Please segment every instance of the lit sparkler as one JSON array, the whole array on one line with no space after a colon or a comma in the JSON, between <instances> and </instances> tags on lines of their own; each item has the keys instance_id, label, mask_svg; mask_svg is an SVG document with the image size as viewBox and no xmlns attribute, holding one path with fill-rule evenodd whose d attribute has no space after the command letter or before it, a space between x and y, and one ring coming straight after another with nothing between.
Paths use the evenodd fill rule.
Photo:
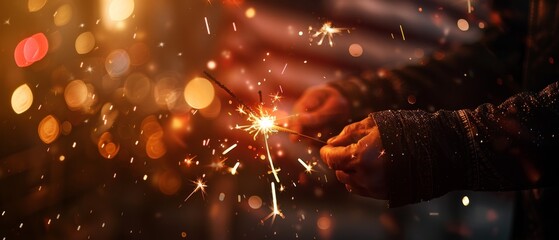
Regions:
<instances>
[{"instance_id":1,"label":"lit sparkler","mask_svg":"<svg viewBox=\"0 0 559 240\"><path fill-rule=\"evenodd\" d=\"M275 221L275 217L279 215L280 217L285 218L285 217L281 211L278 207L276 195L275 183L273 182L271 182L271 188L273 204L272 208L272 212L268 215L262 220L261 221L262 223L270 218L272 218L272 223Z\"/></svg>"},{"instance_id":2,"label":"lit sparkler","mask_svg":"<svg viewBox=\"0 0 559 240\"><path fill-rule=\"evenodd\" d=\"M306 169L305 171L309 173L313 172L312 171L312 165L310 164L305 163L302 159L298 158L299 163Z\"/></svg>"},{"instance_id":3,"label":"lit sparkler","mask_svg":"<svg viewBox=\"0 0 559 240\"><path fill-rule=\"evenodd\" d=\"M200 179L195 180L197 181L192 181L196 186L196 188L185 198L184 202L186 202L192 195L198 191L201 191L202 196L204 199L205 189L208 186Z\"/></svg>"},{"instance_id":4,"label":"lit sparkler","mask_svg":"<svg viewBox=\"0 0 559 240\"><path fill-rule=\"evenodd\" d=\"M346 31L350 34L350 30L346 28L338 28L332 27L332 22L328 21L323 24L323 25L319 30L315 31L313 29L310 25L309 28L309 33L312 33L310 40L311 42L316 38L320 37L320 39L317 43L317 45L322 45L323 42L326 37L328 38L329 44L332 48L333 46L333 42L334 34L340 34L344 31Z\"/></svg>"},{"instance_id":5,"label":"lit sparkler","mask_svg":"<svg viewBox=\"0 0 559 240\"><path fill-rule=\"evenodd\" d=\"M258 135L262 135L264 138L265 146L270 168L270 172L274 175L275 180L279 183L280 181L277 173L281 169L275 169L269 146L268 141L270 134L280 131L298 135L321 143L326 144L326 142L316 138L303 134L294 131L277 125L276 122L276 116L272 115L267 111L263 109L260 104L257 112L247 105L243 103L241 99L237 97L234 93L210 74L204 71L204 74L237 101L241 105L236 109L240 114L244 114L248 115L247 121L251 123L250 125L238 125L234 128L244 130L253 135L255 141ZM278 101L281 97L277 93L274 99Z\"/></svg>"}]
</instances>

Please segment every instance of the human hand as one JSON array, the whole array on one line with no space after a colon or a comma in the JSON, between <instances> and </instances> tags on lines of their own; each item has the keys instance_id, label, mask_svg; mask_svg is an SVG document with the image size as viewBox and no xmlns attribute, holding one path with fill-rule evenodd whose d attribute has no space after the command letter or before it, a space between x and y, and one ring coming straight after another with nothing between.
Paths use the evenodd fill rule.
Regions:
<instances>
[{"instance_id":1,"label":"human hand","mask_svg":"<svg viewBox=\"0 0 559 240\"><path fill-rule=\"evenodd\" d=\"M336 89L327 85L322 85L308 88L293 106L293 112L297 115L290 119L290 128L297 132L310 135L309 131L314 130L324 130L325 128L343 124L350 116L350 104L342 94ZM298 135L292 135L291 140L298 140Z\"/></svg>"},{"instance_id":2,"label":"human hand","mask_svg":"<svg viewBox=\"0 0 559 240\"><path fill-rule=\"evenodd\" d=\"M387 199L388 196L386 186L385 174L383 170L383 147L378 127L372 117L368 117L363 120L346 126L339 135L328 140L328 145L321 148L320 153L321 157L327 164L331 168L335 170L336 176L339 181L345 184L347 190L354 193L378 199Z\"/></svg>"}]
</instances>

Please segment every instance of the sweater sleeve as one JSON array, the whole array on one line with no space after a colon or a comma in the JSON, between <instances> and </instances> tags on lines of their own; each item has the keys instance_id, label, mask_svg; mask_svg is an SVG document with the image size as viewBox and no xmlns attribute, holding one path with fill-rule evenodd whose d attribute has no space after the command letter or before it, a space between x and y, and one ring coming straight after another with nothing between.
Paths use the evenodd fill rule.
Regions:
<instances>
[{"instance_id":1,"label":"sweater sleeve","mask_svg":"<svg viewBox=\"0 0 559 240\"><path fill-rule=\"evenodd\" d=\"M490 191L509 190L516 190L554 185L559 183L559 134L559 87L556 81L538 93L520 93L510 98L499 105L484 104L473 110L443 111L432 113L416 110L382 111L371 114L379 128L385 150L384 165L388 179L389 203L391 207L432 199L453 190L486 190Z\"/></svg>"}]
</instances>

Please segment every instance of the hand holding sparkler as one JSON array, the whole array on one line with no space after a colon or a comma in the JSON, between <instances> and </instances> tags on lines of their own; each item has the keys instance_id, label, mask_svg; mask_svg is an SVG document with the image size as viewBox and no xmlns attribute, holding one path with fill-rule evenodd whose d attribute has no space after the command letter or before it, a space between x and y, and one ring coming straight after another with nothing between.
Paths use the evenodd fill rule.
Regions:
<instances>
[{"instance_id":1,"label":"hand holding sparkler","mask_svg":"<svg viewBox=\"0 0 559 240\"><path fill-rule=\"evenodd\" d=\"M339 135L328 140L328 145L322 147L320 151L321 157L327 164L331 168L336 170L336 176L339 181L345 184L347 190L361 195L381 199L387 199L388 195L387 191L385 175L383 165L384 153L383 146L378 127L372 117L367 117L366 119L346 126Z\"/></svg>"}]
</instances>

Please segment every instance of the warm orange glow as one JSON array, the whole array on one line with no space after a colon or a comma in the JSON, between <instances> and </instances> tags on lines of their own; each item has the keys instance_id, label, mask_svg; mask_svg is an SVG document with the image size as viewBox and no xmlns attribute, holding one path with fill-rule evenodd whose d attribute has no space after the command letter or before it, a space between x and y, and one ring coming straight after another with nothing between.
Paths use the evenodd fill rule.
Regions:
<instances>
[{"instance_id":1,"label":"warm orange glow","mask_svg":"<svg viewBox=\"0 0 559 240\"><path fill-rule=\"evenodd\" d=\"M31 90L27 84L23 84L14 90L14 91L11 98L11 106L15 113L20 114L28 110L31 106L33 102L33 94Z\"/></svg>"},{"instance_id":2,"label":"warm orange glow","mask_svg":"<svg viewBox=\"0 0 559 240\"><path fill-rule=\"evenodd\" d=\"M77 53L80 54L86 54L93 50L95 46L95 38L92 32L87 31L89 32L84 32L82 33L76 38L75 43L75 48Z\"/></svg>"},{"instance_id":3,"label":"warm orange glow","mask_svg":"<svg viewBox=\"0 0 559 240\"><path fill-rule=\"evenodd\" d=\"M57 9L53 16L54 16L54 22L56 26L63 26L67 24L68 24L71 19L73 14L73 10L71 6L68 4L64 4Z\"/></svg>"},{"instance_id":4,"label":"warm orange glow","mask_svg":"<svg viewBox=\"0 0 559 240\"><path fill-rule=\"evenodd\" d=\"M157 179L158 183L159 190L163 193L167 195L172 195L176 193L180 188L182 184L180 177L175 173L169 170L167 171L162 172L164 173L159 174Z\"/></svg>"},{"instance_id":5,"label":"warm orange glow","mask_svg":"<svg viewBox=\"0 0 559 240\"><path fill-rule=\"evenodd\" d=\"M257 209L261 208L262 204L262 199L258 196L254 195L254 196L249 197L248 202L249 207L253 209Z\"/></svg>"},{"instance_id":6,"label":"warm orange glow","mask_svg":"<svg viewBox=\"0 0 559 240\"><path fill-rule=\"evenodd\" d=\"M126 79L124 86L124 92L126 97L131 103L138 104L144 101L151 91L151 80L145 75L141 73L131 73Z\"/></svg>"},{"instance_id":7,"label":"warm orange glow","mask_svg":"<svg viewBox=\"0 0 559 240\"><path fill-rule=\"evenodd\" d=\"M109 17L114 21L120 21L124 20L128 18L132 15L133 12L135 7L134 0L113 0L109 2L108 9Z\"/></svg>"},{"instance_id":8,"label":"warm orange glow","mask_svg":"<svg viewBox=\"0 0 559 240\"><path fill-rule=\"evenodd\" d=\"M157 132L159 133L152 134L148 139L146 145L146 154L152 159L158 159L164 156L166 152L166 147L163 141L163 132Z\"/></svg>"},{"instance_id":9,"label":"warm orange glow","mask_svg":"<svg viewBox=\"0 0 559 240\"><path fill-rule=\"evenodd\" d=\"M60 129L58 120L54 117L51 115L49 115L44 118L43 118L39 124L38 129L38 133L39 137L44 143L49 144L55 141L58 137L60 133Z\"/></svg>"},{"instance_id":10,"label":"warm orange glow","mask_svg":"<svg viewBox=\"0 0 559 240\"><path fill-rule=\"evenodd\" d=\"M110 159L114 158L118 153L120 148L119 144L114 142L112 134L109 132L104 132L100 137L98 143L98 150L101 156L105 158Z\"/></svg>"},{"instance_id":11,"label":"warm orange glow","mask_svg":"<svg viewBox=\"0 0 559 240\"><path fill-rule=\"evenodd\" d=\"M197 77L189 81L184 90L184 97L187 103L192 107L197 109L201 109L209 106L212 102L214 98L214 93L215 95L214 89L210 81L204 78Z\"/></svg>"},{"instance_id":12,"label":"warm orange glow","mask_svg":"<svg viewBox=\"0 0 559 240\"><path fill-rule=\"evenodd\" d=\"M46 0L29 0L28 3L28 8L29 12L36 12L42 9L46 3L48 1Z\"/></svg>"},{"instance_id":13,"label":"warm orange glow","mask_svg":"<svg viewBox=\"0 0 559 240\"><path fill-rule=\"evenodd\" d=\"M121 49L117 49L117 50L112 51L107 57L105 61L105 67L108 74L112 77L120 77L124 75L128 72L130 65L130 58L128 54L125 50Z\"/></svg>"},{"instance_id":14,"label":"warm orange glow","mask_svg":"<svg viewBox=\"0 0 559 240\"><path fill-rule=\"evenodd\" d=\"M72 80L66 87L64 93L64 98L67 105L69 109L75 111L84 108L86 103L88 99L88 88L86 84L81 80Z\"/></svg>"}]
</instances>

